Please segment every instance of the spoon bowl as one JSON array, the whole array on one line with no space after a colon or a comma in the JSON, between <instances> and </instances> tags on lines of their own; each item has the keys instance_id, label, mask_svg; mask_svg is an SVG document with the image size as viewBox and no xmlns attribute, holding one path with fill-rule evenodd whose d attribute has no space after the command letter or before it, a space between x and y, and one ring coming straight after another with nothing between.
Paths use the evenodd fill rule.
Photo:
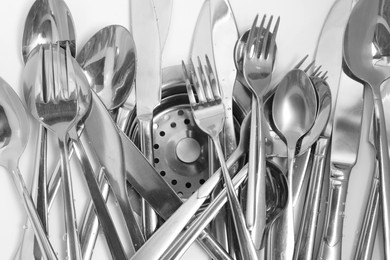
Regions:
<instances>
[{"instance_id":1,"label":"spoon bowl","mask_svg":"<svg viewBox=\"0 0 390 260\"><path fill-rule=\"evenodd\" d=\"M55 43L60 42L60 44L64 46L62 43L68 42L72 56L74 57L76 52L75 33L72 16L68 7L63 0L36 0L30 10L26 18L22 40L22 56L25 64L31 52L37 45L49 43Z\"/></svg>"},{"instance_id":2,"label":"spoon bowl","mask_svg":"<svg viewBox=\"0 0 390 260\"><path fill-rule=\"evenodd\" d=\"M83 70L89 82L91 87L98 95L105 105L108 110L112 110L120 106L125 102L129 95L135 78L136 70L136 50L134 41L129 31L124 27L117 25L111 25L99 30L96 34L92 36L80 51L76 58Z\"/></svg>"}]
</instances>

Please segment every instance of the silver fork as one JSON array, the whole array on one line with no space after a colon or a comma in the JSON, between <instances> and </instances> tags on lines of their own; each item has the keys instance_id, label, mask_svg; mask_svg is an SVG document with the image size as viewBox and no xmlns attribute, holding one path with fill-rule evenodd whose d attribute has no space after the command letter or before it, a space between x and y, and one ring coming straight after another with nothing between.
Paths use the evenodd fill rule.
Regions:
<instances>
[{"instance_id":1,"label":"silver fork","mask_svg":"<svg viewBox=\"0 0 390 260\"><path fill-rule=\"evenodd\" d=\"M260 249L266 222L265 179L266 168L265 159L265 146L264 133L262 129L263 124L263 101L270 92L270 85L276 52L276 44L275 40L277 33L280 19L278 17L271 36L271 26L273 18L271 15L266 28L264 28L266 16L263 16L260 26L257 28L258 14L254 20L244 51L243 72L245 78L252 93L252 118L251 125L257 127L251 127L251 136L249 158L249 166L247 188L246 221L248 229L252 231L251 233L256 249Z\"/></svg>"},{"instance_id":2,"label":"silver fork","mask_svg":"<svg viewBox=\"0 0 390 260\"><path fill-rule=\"evenodd\" d=\"M45 70L42 80L43 84L35 84L32 97L36 99L29 102L33 116L37 118L45 127L55 133L58 139L61 156L62 179L64 199L64 207L68 259L73 260L82 260L80 245L78 239L73 193L72 182L70 174L68 143L69 138L68 135L69 130L74 126L78 117L79 108L78 101L78 93L79 89L73 80L74 75L68 75L73 72L69 59L64 59L65 55L59 55L62 50L59 44L55 44L45 48L41 46L39 50ZM66 52L70 52L68 43L66 47ZM55 52L53 48L57 49Z\"/></svg>"},{"instance_id":3,"label":"silver fork","mask_svg":"<svg viewBox=\"0 0 390 260\"><path fill-rule=\"evenodd\" d=\"M216 80L208 57L206 55L206 66L203 67L198 56L198 77L196 74L194 65L191 59L190 64L190 75L184 63L182 63L190 105L192 110L194 120L200 129L208 135L212 140L221 165L223 176L226 186L234 223L243 259L257 259L257 254L255 249L249 232L246 227L245 219L240 205L226 164L225 159L219 138L219 135L223 128L225 117L225 112L221 97L219 85ZM198 101L196 100L191 83L191 79L197 94Z\"/></svg>"}]
</instances>

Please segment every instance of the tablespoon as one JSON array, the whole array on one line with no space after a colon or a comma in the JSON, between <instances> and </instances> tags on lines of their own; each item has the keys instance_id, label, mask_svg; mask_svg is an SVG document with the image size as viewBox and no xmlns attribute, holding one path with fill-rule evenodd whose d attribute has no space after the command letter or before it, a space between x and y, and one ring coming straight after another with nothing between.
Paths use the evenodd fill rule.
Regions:
<instances>
[{"instance_id":1,"label":"tablespoon","mask_svg":"<svg viewBox=\"0 0 390 260\"><path fill-rule=\"evenodd\" d=\"M42 254L45 259L57 259L57 257L42 225L34 204L18 167L19 159L25 148L28 141L29 129L29 120L25 109L18 96L8 84L0 77L0 119L2 123L1 125L0 160L0 165L6 168L10 171L17 190L20 196L29 218L32 224Z\"/></svg>"},{"instance_id":2,"label":"tablespoon","mask_svg":"<svg viewBox=\"0 0 390 260\"><path fill-rule=\"evenodd\" d=\"M380 8L386 3L381 0L372 0L374 1L360 0L355 6L351 14L344 34L343 51L343 56L344 66L355 79L371 89L374 99L374 128L375 144L379 165L380 187L380 192L384 232L384 240L385 255L386 259L390 259L390 176L388 173L390 170L390 164L389 155L384 113L381 94L381 86L384 81L390 77L390 67L374 63L372 55L374 36L378 22L378 15Z\"/></svg>"},{"instance_id":3,"label":"tablespoon","mask_svg":"<svg viewBox=\"0 0 390 260\"><path fill-rule=\"evenodd\" d=\"M58 42L63 46L68 42L72 56L75 56L76 50L74 25L70 10L63 0L36 0L32 6L26 18L22 40L22 56L25 64L31 52L37 45Z\"/></svg>"},{"instance_id":4,"label":"tablespoon","mask_svg":"<svg viewBox=\"0 0 390 260\"><path fill-rule=\"evenodd\" d=\"M277 239L278 241L275 246L275 250L276 258L285 259L292 259L293 255L295 242L294 233L293 199L291 190L295 159L298 141L310 130L314 123L316 117L317 107L317 98L315 90L311 81L304 71L297 69L292 69L283 79L276 90L273 102L272 112L274 123L280 134L286 143L288 151L288 169L287 176L288 180L289 194L286 209L280 220L278 227Z\"/></svg>"}]
</instances>

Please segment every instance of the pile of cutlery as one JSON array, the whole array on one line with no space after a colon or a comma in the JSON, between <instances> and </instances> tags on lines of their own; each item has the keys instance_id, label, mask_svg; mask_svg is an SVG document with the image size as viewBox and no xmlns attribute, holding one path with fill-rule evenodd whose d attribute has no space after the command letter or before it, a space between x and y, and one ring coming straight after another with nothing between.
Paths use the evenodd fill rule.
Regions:
<instances>
[{"instance_id":1,"label":"pile of cutlery","mask_svg":"<svg viewBox=\"0 0 390 260\"><path fill-rule=\"evenodd\" d=\"M383 222L383 259L390 259L390 167L388 135L390 131L386 124L389 119L389 88L385 81L390 77L390 70L386 54L390 30L386 0L336 1L330 10L321 31L314 57L305 56L292 67L276 85L271 81L276 63L279 27L283 26L283 19L269 14L254 17L252 27L240 35L228 0L205 0L197 21L189 57L182 57L182 63L170 68L171 82L162 66L161 56L169 31L171 6L155 6L154 0L131 0L131 31L117 24L101 28L77 53L74 24L70 11L63 0L36 0L27 16L22 40L23 74L23 102L7 83L0 78L1 164L9 170L28 216L22 240L14 259L67 259L71 260L92 259L99 234L103 234L112 259L181 259L189 247L196 242L213 259L322 259L337 260L343 257L343 224L351 171L357 162L362 129L368 129L368 141L376 154L370 192L357 241L352 253L355 259L371 259L378 223ZM26 186L18 165L33 127L37 127L34 175L31 187ZM50 209L60 201L63 206L65 236L62 248L54 248L49 219ZM76 213L74 180L79 173L85 181L88 203ZM51 146L59 152L50 157L47 149ZM111 200L115 202L118 210L109 206ZM57 164L52 170L49 157ZM166 15L157 18L156 10ZM56 198L60 189L63 195Z\"/></svg>"}]
</instances>

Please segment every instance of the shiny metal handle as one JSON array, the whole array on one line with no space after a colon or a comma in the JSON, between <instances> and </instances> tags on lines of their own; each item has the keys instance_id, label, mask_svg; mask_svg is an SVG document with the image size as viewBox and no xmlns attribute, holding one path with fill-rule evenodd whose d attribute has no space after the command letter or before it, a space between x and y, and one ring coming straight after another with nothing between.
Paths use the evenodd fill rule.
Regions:
<instances>
[{"instance_id":1,"label":"shiny metal handle","mask_svg":"<svg viewBox=\"0 0 390 260\"><path fill-rule=\"evenodd\" d=\"M74 149L82 167L85 179L87 183L94 206L97 215L104 232L111 254L115 259L127 259L126 255L121 243L117 232L114 224L106 206L106 199L108 198L103 198L99 186L95 177L94 172L86 155L84 148L79 140L75 140L73 144Z\"/></svg>"},{"instance_id":2,"label":"shiny metal handle","mask_svg":"<svg viewBox=\"0 0 390 260\"><path fill-rule=\"evenodd\" d=\"M383 226L384 242L384 250L386 259L390 259L390 173L390 167L388 145L386 127L384 117L385 119L382 101L379 94L379 98L374 96L374 119L373 123L375 147L377 152L377 156L379 164L380 188L380 192L382 211Z\"/></svg>"},{"instance_id":3,"label":"shiny metal handle","mask_svg":"<svg viewBox=\"0 0 390 260\"><path fill-rule=\"evenodd\" d=\"M341 166L331 165L331 173L329 187L328 202L326 214L325 224L318 257L320 259L341 260L342 237L345 205L347 194L349 177L352 167L340 165Z\"/></svg>"},{"instance_id":4,"label":"shiny metal handle","mask_svg":"<svg viewBox=\"0 0 390 260\"><path fill-rule=\"evenodd\" d=\"M139 126L140 148L144 155L152 165L154 164L153 147L152 127L153 121L152 123L152 118L148 119L138 118ZM158 221L157 215L149 204L142 198L142 217L143 229L145 237L148 238L153 234L157 227Z\"/></svg>"},{"instance_id":5,"label":"shiny metal handle","mask_svg":"<svg viewBox=\"0 0 390 260\"><path fill-rule=\"evenodd\" d=\"M99 232L99 227L100 227L98 218L95 212L93 201L91 200L87 207L87 209L83 219L81 223L79 236L80 236L81 245L83 258L84 260L88 260L92 258L92 254L96 243ZM104 177L104 173L101 167L97 178L99 183L99 188L103 199L107 202L108 197L110 188L109 189L109 184Z\"/></svg>"},{"instance_id":6,"label":"shiny metal handle","mask_svg":"<svg viewBox=\"0 0 390 260\"><path fill-rule=\"evenodd\" d=\"M308 260L313 259L314 255L313 256L315 244L316 230L320 208L321 198L325 170L326 158L330 142L329 138L324 137L320 137L316 143L316 145L308 187L308 190L306 194L303 211L300 222L300 226L297 238L293 259L300 260Z\"/></svg>"},{"instance_id":7,"label":"shiny metal handle","mask_svg":"<svg viewBox=\"0 0 390 260\"><path fill-rule=\"evenodd\" d=\"M202 232L210 222L218 213L220 209L224 206L227 201L227 192L225 187L218 195L202 213L202 214L193 221L189 226L178 238L175 243L173 243L165 253L162 259L180 259L184 253L195 239L198 235L203 238ZM241 169L233 179L235 189L237 189L242 183L244 181L248 171L247 165Z\"/></svg>"},{"instance_id":8,"label":"shiny metal handle","mask_svg":"<svg viewBox=\"0 0 390 260\"><path fill-rule=\"evenodd\" d=\"M264 122L263 105L261 100L252 95L252 117L251 126L256 126L251 128L249 162L251 166L250 166L248 174L248 183L246 216L247 226L251 233L252 239L255 246L256 250L260 250L263 244L262 241L266 225L266 205L265 184L266 162L265 153Z\"/></svg>"},{"instance_id":9,"label":"shiny metal handle","mask_svg":"<svg viewBox=\"0 0 390 260\"><path fill-rule=\"evenodd\" d=\"M378 223L379 209L380 198L379 193L379 175L378 168L376 165L375 169L375 173L372 180L370 192L363 221L360 230L359 240L355 252L354 260L371 260L374 246Z\"/></svg>"},{"instance_id":10,"label":"shiny metal handle","mask_svg":"<svg viewBox=\"0 0 390 260\"><path fill-rule=\"evenodd\" d=\"M51 244L46 235L46 233L43 227L30 195L22 177L17 167L12 167L12 177L18 192L22 200L24 206L33 228L43 256L46 259L58 259L56 254Z\"/></svg>"},{"instance_id":11,"label":"shiny metal handle","mask_svg":"<svg viewBox=\"0 0 390 260\"><path fill-rule=\"evenodd\" d=\"M38 214L41 220L43 227L47 234L47 218L48 214L47 191L47 176L46 172L47 166L46 160L47 162L46 149L47 145L46 130L43 126L39 124L38 129L36 148L36 156L34 173L33 182L31 188L31 197L36 198L37 210ZM21 244L15 258L22 260L30 257L32 252L34 252L34 258L38 260L42 258L42 255L39 248L39 244L34 237L34 233L32 229L28 228L31 224L29 222L28 217L26 220L25 227L27 227L24 231Z\"/></svg>"},{"instance_id":12,"label":"shiny metal handle","mask_svg":"<svg viewBox=\"0 0 390 260\"><path fill-rule=\"evenodd\" d=\"M225 109L226 113L225 122L223 130L223 145L225 157L226 159L230 157L230 155L234 152L237 147L237 145L235 129L232 110L230 105L230 109ZM236 173L238 169L238 164L234 165L230 169L231 172Z\"/></svg>"},{"instance_id":13,"label":"shiny metal handle","mask_svg":"<svg viewBox=\"0 0 390 260\"><path fill-rule=\"evenodd\" d=\"M68 148L66 144L67 138L59 138L59 145L61 157L61 172L62 176L61 176L63 192L65 223L66 223L65 227L67 247L67 255L69 260L82 260L81 249L78 236L77 226L77 222L74 203L73 191L72 182L70 174L69 158L68 153Z\"/></svg>"},{"instance_id":14,"label":"shiny metal handle","mask_svg":"<svg viewBox=\"0 0 390 260\"><path fill-rule=\"evenodd\" d=\"M232 259L228 253L224 250L216 240L216 239L209 234L210 233L205 230L203 230L197 240L204 250L215 260L230 260Z\"/></svg>"}]
</instances>

